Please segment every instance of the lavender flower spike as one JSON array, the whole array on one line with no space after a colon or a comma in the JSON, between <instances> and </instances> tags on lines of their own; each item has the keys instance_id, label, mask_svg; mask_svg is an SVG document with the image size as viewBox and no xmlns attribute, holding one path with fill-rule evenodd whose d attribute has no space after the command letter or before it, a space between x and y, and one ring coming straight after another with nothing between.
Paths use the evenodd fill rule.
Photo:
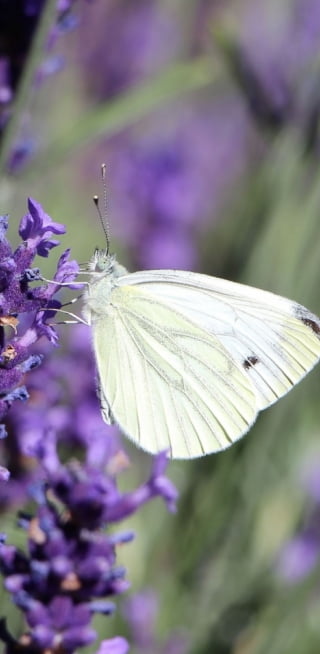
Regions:
<instances>
[{"instance_id":1,"label":"lavender flower spike","mask_svg":"<svg viewBox=\"0 0 320 654\"><path fill-rule=\"evenodd\" d=\"M35 354L29 349L43 334L54 344L58 336L50 325L45 322L48 315L53 316L61 304L52 298L59 288L59 281L71 282L78 273L78 263L68 261L69 249L60 258L56 275L57 285L40 285L33 289L30 285L33 280L41 278L39 269L31 266L36 255L47 257L49 253L59 242L51 238L52 234L64 234L65 226L53 221L36 201L29 199L28 204L29 211L21 220L19 232L24 241L14 252L6 238L6 231L8 227L8 216L0 216L0 421L4 418L13 402L28 399L28 392L22 383L26 373L40 365L42 360L41 354ZM5 435L5 427L0 425L0 434ZM46 310L50 309L50 315Z\"/></svg>"},{"instance_id":2,"label":"lavender flower spike","mask_svg":"<svg viewBox=\"0 0 320 654\"><path fill-rule=\"evenodd\" d=\"M5 588L10 592L15 603L25 615L29 630L23 640L38 653L58 650L71 654L95 640L96 634L91 625L92 616L97 613L107 616L116 608L110 599L128 589L129 583L125 578L126 570L116 564L116 549L118 545L130 542L132 535L124 534L109 535L102 530L106 524L120 520L136 510L148 499L162 494L162 490L148 482L135 492L121 494L116 485L117 461L122 466L119 451L108 461L113 476L106 475L104 471L74 462L62 467L57 456L50 458L50 467L47 471L46 484L34 486L30 492L39 505L37 513L34 517L23 514L19 525L28 532L28 552L24 553L15 547L4 543L0 544L0 568L5 579ZM118 653L127 651L127 642L119 638L104 642L102 652ZM164 473L164 455L152 472L150 480L156 481L158 475ZM52 450L54 437L52 433L50 445L43 445L43 460L48 463L47 447ZM9 636L2 632L2 639L8 643ZM171 495L177 494L172 485ZM164 499L168 496L167 490Z\"/></svg>"}]
</instances>

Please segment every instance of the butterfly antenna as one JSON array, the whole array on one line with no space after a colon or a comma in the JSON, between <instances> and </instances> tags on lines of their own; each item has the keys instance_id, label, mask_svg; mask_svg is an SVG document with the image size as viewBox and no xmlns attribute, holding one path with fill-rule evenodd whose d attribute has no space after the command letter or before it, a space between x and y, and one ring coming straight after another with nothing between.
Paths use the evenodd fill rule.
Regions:
<instances>
[{"instance_id":1,"label":"butterfly antenna","mask_svg":"<svg viewBox=\"0 0 320 654\"><path fill-rule=\"evenodd\" d=\"M107 244L106 249L107 254L109 253L110 243L110 230L107 212L108 207L107 198L106 172L106 165L105 163L101 165L101 174L103 186L103 214L101 211L99 202L99 198L96 194L93 198L94 203L97 209L100 220L103 230L105 234Z\"/></svg>"}]
</instances>

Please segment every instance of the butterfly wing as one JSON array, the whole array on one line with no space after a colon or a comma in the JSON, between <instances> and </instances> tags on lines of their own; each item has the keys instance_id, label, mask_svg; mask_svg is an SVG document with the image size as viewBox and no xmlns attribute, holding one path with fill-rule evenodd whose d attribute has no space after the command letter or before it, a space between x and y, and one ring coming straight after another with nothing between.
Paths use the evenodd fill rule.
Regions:
<instances>
[{"instance_id":1,"label":"butterfly wing","mask_svg":"<svg viewBox=\"0 0 320 654\"><path fill-rule=\"evenodd\" d=\"M103 318L92 323L94 345L100 382L100 398L105 422L117 422L126 435L142 448L153 454L167 448L173 458L192 458L226 448L247 431L254 421L257 413L255 394L250 380L242 368L235 362L219 339L143 288L135 285L122 285L112 291L107 313Z\"/></svg>"},{"instance_id":2,"label":"butterfly wing","mask_svg":"<svg viewBox=\"0 0 320 654\"><path fill-rule=\"evenodd\" d=\"M290 390L318 362L320 355L320 320L303 306L272 293L226 280L189 272L160 270L138 272L124 276L121 280L121 284L131 284L138 288L151 294L154 298L183 315L195 324L215 336L250 379L256 395L257 409L261 410L273 403Z\"/></svg>"}]
</instances>

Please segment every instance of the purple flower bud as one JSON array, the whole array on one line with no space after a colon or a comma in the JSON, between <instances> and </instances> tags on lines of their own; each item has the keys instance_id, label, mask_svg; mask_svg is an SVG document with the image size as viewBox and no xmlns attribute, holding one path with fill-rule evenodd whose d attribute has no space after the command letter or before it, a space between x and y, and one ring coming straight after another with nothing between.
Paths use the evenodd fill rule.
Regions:
<instances>
[{"instance_id":1,"label":"purple flower bud","mask_svg":"<svg viewBox=\"0 0 320 654\"><path fill-rule=\"evenodd\" d=\"M23 372L24 373L34 369L40 365L43 359L43 355L39 354L37 355L32 355L19 366L22 373Z\"/></svg>"},{"instance_id":2,"label":"purple flower bud","mask_svg":"<svg viewBox=\"0 0 320 654\"><path fill-rule=\"evenodd\" d=\"M9 393L5 396L3 401L9 406L11 406L12 402L15 400L25 401L27 400L29 396L27 390L25 386L22 386L16 389L15 389Z\"/></svg>"},{"instance_id":3,"label":"purple flower bud","mask_svg":"<svg viewBox=\"0 0 320 654\"><path fill-rule=\"evenodd\" d=\"M55 286L53 283L53 288L51 288L51 294L55 290L59 291L59 284L61 283L66 284L70 281L69 288L76 289L80 289L83 285L78 283L72 284L72 282L79 271L78 263L74 260L70 261L68 259L70 253L70 249L67 249L60 257L58 263L56 272L54 276L54 281L58 282Z\"/></svg>"},{"instance_id":4,"label":"purple flower bud","mask_svg":"<svg viewBox=\"0 0 320 654\"><path fill-rule=\"evenodd\" d=\"M22 280L25 281L29 282L34 281L40 279L40 269L38 268L35 268L31 269L26 269L23 274Z\"/></svg>"},{"instance_id":5,"label":"purple flower bud","mask_svg":"<svg viewBox=\"0 0 320 654\"><path fill-rule=\"evenodd\" d=\"M21 221L19 231L20 236L26 241L27 247L32 250L36 250L38 255L45 257L47 257L50 249L56 246L59 242L55 240L48 240L48 236L52 234L63 234L66 230L65 226L58 223L53 222L51 218L44 212L40 204L31 198L29 198L28 203L29 213L24 216Z\"/></svg>"}]
</instances>

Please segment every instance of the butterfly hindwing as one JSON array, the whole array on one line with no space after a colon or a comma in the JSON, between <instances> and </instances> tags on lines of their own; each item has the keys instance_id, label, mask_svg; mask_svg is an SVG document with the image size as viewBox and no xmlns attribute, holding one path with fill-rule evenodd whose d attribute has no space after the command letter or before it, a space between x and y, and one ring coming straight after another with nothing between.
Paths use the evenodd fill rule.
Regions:
<instances>
[{"instance_id":1,"label":"butterfly hindwing","mask_svg":"<svg viewBox=\"0 0 320 654\"><path fill-rule=\"evenodd\" d=\"M300 305L280 296L262 290L221 279L190 272L164 270L139 272L124 276L119 283L133 285L142 291L149 293L155 299L183 315L195 324L213 335L221 343L250 379L255 392L258 411L264 409L289 391L318 362L320 355L320 321L316 316Z\"/></svg>"}]
</instances>

